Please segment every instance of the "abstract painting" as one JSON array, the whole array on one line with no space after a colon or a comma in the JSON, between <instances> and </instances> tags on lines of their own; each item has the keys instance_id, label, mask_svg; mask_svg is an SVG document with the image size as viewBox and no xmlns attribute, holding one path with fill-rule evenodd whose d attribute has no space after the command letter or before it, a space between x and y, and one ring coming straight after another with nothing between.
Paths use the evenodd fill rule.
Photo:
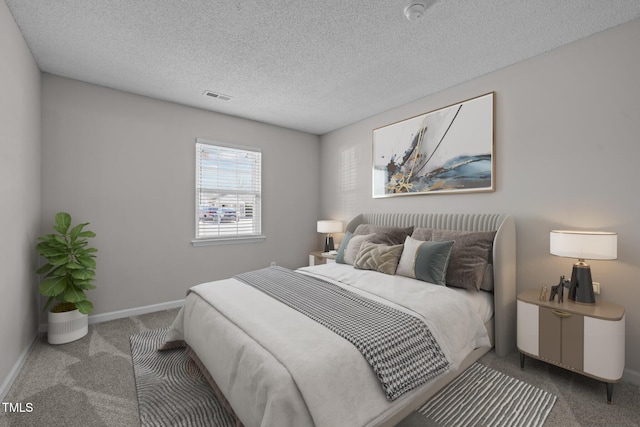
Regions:
<instances>
[{"instance_id":1,"label":"abstract painting","mask_svg":"<svg viewBox=\"0 0 640 427\"><path fill-rule=\"evenodd\" d=\"M373 130L373 198L404 195L453 193L462 192L494 191L494 93L489 93L446 107Z\"/></svg>"}]
</instances>

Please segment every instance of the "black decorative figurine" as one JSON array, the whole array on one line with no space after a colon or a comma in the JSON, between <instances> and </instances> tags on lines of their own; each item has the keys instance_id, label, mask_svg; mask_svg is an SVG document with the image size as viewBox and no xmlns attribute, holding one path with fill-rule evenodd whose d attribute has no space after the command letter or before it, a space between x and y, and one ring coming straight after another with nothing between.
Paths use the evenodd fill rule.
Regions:
<instances>
[{"instance_id":1,"label":"black decorative figurine","mask_svg":"<svg viewBox=\"0 0 640 427\"><path fill-rule=\"evenodd\" d=\"M569 289L571 286L571 282L565 280L565 276L564 275L560 277L560 281L558 285L554 286L552 286L549 301L553 301L556 295L558 295L558 301L559 303L563 303L564 286L565 287Z\"/></svg>"}]
</instances>

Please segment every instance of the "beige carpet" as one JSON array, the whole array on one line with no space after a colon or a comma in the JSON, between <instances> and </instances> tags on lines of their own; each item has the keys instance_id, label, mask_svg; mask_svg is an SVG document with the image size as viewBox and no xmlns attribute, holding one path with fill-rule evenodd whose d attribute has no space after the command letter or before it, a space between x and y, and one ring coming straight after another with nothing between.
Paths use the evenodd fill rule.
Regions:
<instances>
[{"instance_id":1,"label":"beige carpet","mask_svg":"<svg viewBox=\"0 0 640 427\"><path fill-rule=\"evenodd\" d=\"M131 334L169 326L178 310L170 310L90 325L88 336L71 343L54 346L47 343L45 335L41 337L6 397L4 402L16 402L31 403L34 410L30 413L6 413L0 410L0 426L67 426L72 427L79 426L112 426L135 427L140 425L129 338Z\"/></svg>"}]
</instances>

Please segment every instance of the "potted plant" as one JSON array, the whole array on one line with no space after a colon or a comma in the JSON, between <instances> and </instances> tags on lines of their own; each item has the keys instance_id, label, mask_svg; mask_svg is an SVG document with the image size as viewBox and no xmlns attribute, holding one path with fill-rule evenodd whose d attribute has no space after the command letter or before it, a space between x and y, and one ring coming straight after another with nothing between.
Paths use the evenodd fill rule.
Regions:
<instances>
[{"instance_id":1,"label":"potted plant","mask_svg":"<svg viewBox=\"0 0 640 427\"><path fill-rule=\"evenodd\" d=\"M88 247L88 239L95 237L95 233L83 229L88 223L84 223L71 227L71 216L64 212L58 212L55 217L55 232L38 238L39 242L36 247L37 252L48 261L35 272L44 276L39 288L40 293L48 297L44 310L48 309L54 301L58 301L48 313L48 341L52 344L60 344L74 341L86 335L88 331L88 315L93 309L93 304L87 300L86 290L95 289L94 285L96 264L95 259L95 253L97 249Z\"/></svg>"}]
</instances>

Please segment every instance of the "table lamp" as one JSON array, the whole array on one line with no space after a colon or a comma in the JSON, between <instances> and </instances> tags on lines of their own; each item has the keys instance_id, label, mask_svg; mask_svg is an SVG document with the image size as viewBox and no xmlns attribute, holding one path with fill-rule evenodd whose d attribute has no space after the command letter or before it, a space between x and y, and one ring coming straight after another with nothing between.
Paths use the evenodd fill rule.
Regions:
<instances>
[{"instance_id":1,"label":"table lamp","mask_svg":"<svg viewBox=\"0 0 640 427\"><path fill-rule=\"evenodd\" d=\"M590 267L585 261L586 259L595 260L612 260L617 258L617 233L606 232L573 231L563 230L551 230L550 235L550 253L557 256L575 258L579 260L573 266L569 291L569 300L579 303L588 304L595 304L595 298Z\"/></svg>"},{"instance_id":2,"label":"table lamp","mask_svg":"<svg viewBox=\"0 0 640 427\"><path fill-rule=\"evenodd\" d=\"M335 249L334 244L333 238L331 234L332 233L342 232L342 222L334 220L318 220L317 223L317 233L327 233L325 243L324 252L328 252Z\"/></svg>"}]
</instances>

